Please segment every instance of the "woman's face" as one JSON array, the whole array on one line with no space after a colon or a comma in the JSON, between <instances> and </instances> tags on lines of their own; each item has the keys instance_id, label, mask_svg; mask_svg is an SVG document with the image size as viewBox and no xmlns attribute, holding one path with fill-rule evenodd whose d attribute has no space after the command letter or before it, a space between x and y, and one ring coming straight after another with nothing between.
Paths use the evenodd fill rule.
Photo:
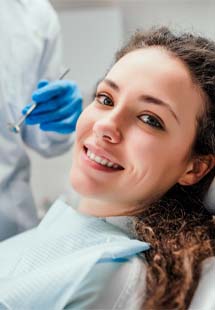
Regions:
<instances>
[{"instance_id":1,"label":"woman's face","mask_svg":"<svg viewBox=\"0 0 215 310\"><path fill-rule=\"evenodd\" d=\"M190 167L191 147L195 137L198 116L203 112L203 100L198 89L191 79L189 72L181 61L171 56L164 50L157 48L148 48L134 51L126 55L116 63L102 81L98 85L94 101L85 109L79 119L77 126L77 137L75 145L73 163L71 173L71 182L75 189L83 195L114 205L120 205L120 210L114 211L118 215L133 211L138 210L139 202L148 203L161 196L171 187L178 182Z\"/></svg>"}]
</instances>

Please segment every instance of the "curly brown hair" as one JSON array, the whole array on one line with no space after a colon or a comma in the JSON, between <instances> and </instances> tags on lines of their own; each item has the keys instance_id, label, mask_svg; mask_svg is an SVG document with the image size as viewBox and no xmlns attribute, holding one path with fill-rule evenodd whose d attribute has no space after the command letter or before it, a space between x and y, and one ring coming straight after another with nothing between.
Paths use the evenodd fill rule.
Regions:
<instances>
[{"instance_id":1,"label":"curly brown hair","mask_svg":"<svg viewBox=\"0 0 215 310\"><path fill-rule=\"evenodd\" d=\"M150 250L144 253L148 263L147 270L147 283L146 296L143 302L143 309L187 309L190 303L198 283L201 271L201 262L205 259L215 255L215 223L213 217L206 209L204 205L204 197L215 175L214 167L203 179L196 184L191 186L174 185L161 199L144 209L141 215L135 218L135 230L138 238L151 244ZM180 34L175 34L165 27L153 28L147 32L137 32L125 46L116 54L116 61L126 54L137 49L157 46L165 49L172 55L180 59L187 67L195 83L202 89L205 100L205 113L198 121L198 126L195 141L193 147L193 155L200 155L215 154L215 43L205 38L188 33Z\"/></svg>"}]
</instances>

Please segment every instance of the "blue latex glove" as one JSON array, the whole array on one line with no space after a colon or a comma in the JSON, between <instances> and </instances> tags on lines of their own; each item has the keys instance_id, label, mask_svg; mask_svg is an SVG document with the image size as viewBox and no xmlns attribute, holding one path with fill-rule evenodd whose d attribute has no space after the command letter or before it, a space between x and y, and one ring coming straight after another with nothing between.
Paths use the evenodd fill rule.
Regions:
<instances>
[{"instance_id":1,"label":"blue latex glove","mask_svg":"<svg viewBox=\"0 0 215 310\"><path fill-rule=\"evenodd\" d=\"M45 131L52 131L63 134L69 134L75 130L77 120L82 110L82 98L79 90L77 86L74 82L63 80L58 80L54 82L49 82L45 80L41 80L38 85L38 89L32 94L32 100L37 103L37 106L26 119L25 122L28 125L32 125L39 124L41 129ZM22 111L23 114L25 114L32 104L28 104Z\"/></svg>"}]
</instances>

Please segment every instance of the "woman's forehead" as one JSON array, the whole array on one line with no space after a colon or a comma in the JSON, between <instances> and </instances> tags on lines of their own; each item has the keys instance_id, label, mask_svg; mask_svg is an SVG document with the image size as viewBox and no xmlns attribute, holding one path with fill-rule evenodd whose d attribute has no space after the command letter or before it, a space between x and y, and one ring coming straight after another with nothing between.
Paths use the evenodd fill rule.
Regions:
<instances>
[{"instance_id":1,"label":"woman's forehead","mask_svg":"<svg viewBox=\"0 0 215 310\"><path fill-rule=\"evenodd\" d=\"M170 74L173 76L177 75L178 76L186 76L191 82L191 75L188 69L182 61L178 58L174 56L164 49L156 47L152 47L148 48L138 49L128 53L118 60L113 66L108 73L107 76L111 74L123 71L125 74L128 70L130 74L139 72L150 74L149 73L157 75L160 73L163 74ZM162 77L165 78L166 76Z\"/></svg>"},{"instance_id":2,"label":"woman's forehead","mask_svg":"<svg viewBox=\"0 0 215 310\"><path fill-rule=\"evenodd\" d=\"M183 62L176 58L171 56L164 50L156 48L151 48L147 49L140 49L129 53L122 57L111 69L106 76L105 79L112 81L121 89L127 89L145 91L147 92L160 93L160 95L165 97L169 94L174 92L176 96L182 96L182 92L187 93L196 91L190 74Z\"/></svg>"}]
</instances>

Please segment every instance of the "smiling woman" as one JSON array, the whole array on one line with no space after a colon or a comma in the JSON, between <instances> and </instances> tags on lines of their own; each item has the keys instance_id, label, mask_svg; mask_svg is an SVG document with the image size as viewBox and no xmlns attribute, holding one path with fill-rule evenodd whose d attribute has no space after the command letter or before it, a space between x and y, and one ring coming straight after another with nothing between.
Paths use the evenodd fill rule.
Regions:
<instances>
[{"instance_id":1,"label":"smiling woman","mask_svg":"<svg viewBox=\"0 0 215 310\"><path fill-rule=\"evenodd\" d=\"M19 305L28 310L33 306L39 309L155 309L215 309L213 274L215 266L215 224L213 218L204 205L204 197L214 177L215 155L215 44L203 38L189 34L175 35L166 28L158 28L148 32L136 33L125 47L117 53L116 62L98 85L94 100L83 112L78 121L71 173L71 184L80 195L80 202L76 211L61 201L57 201L37 229L7 241L0 246L2 255L0 259L4 267L0 272L0 277L8 284L0 286L0 304L7 309L15 309Z\"/></svg>"},{"instance_id":2,"label":"smiling woman","mask_svg":"<svg viewBox=\"0 0 215 310\"><path fill-rule=\"evenodd\" d=\"M97 88L95 99L92 104L87 107L80 117L77 127L77 137L74 154L74 162L71 174L73 186L84 195L90 196L102 199L100 207L93 208L87 201L83 200L80 209L89 214L99 216L126 215L142 213L145 205L151 204L155 198L159 198L175 184L191 185L203 177L214 164L214 159L212 155L207 156L207 165L204 160L198 161L198 157L193 156L191 147L195 141L197 121L203 114L205 104L200 87L195 84L188 69L182 61L162 48L153 46L132 51L120 58ZM133 186L132 192L124 190Z\"/></svg>"}]
</instances>

